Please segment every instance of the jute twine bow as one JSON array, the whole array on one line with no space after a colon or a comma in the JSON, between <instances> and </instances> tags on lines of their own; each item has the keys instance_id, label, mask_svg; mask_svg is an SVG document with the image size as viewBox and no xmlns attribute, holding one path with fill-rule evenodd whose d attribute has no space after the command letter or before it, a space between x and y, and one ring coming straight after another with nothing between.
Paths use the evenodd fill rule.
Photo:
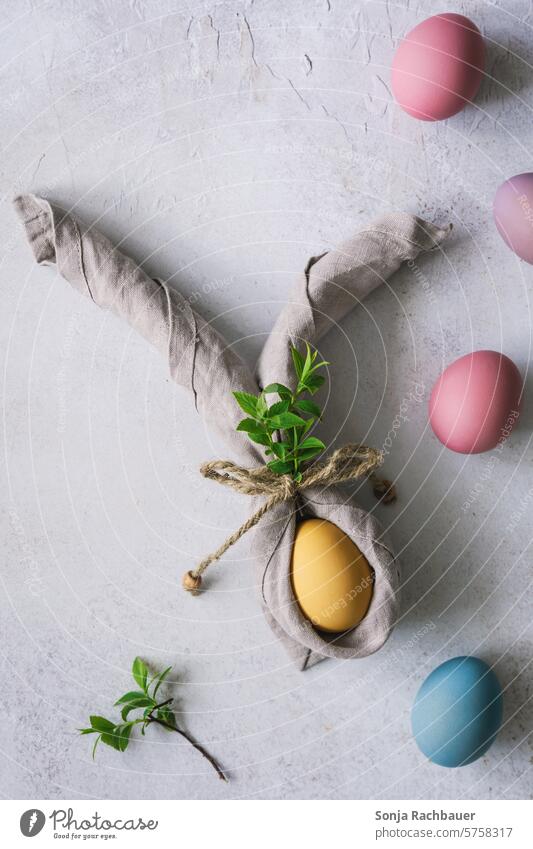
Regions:
<instances>
[{"instance_id":1,"label":"jute twine bow","mask_svg":"<svg viewBox=\"0 0 533 849\"><path fill-rule=\"evenodd\" d=\"M195 569L184 573L182 584L185 589L195 596L200 591L203 573L209 565L217 560L246 533L258 523L264 515L279 504L294 499L298 491L309 487L334 485L368 476L372 479L375 495L385 503L391 503L396 497L394 485L390 481L378 478L372 473L383 461L382 452L367 446L349 443L333 452L325 461L316 463L302 473L301 481L296 481L288 475L277 475L265 466L250 469L241 467L227 460L221 460L204 463L200 468L201 474L206 478L229 487L238 492L252 496L268 496L263 505L255 512L215 551L203 559Z\"/></svg>"}]
</instances>

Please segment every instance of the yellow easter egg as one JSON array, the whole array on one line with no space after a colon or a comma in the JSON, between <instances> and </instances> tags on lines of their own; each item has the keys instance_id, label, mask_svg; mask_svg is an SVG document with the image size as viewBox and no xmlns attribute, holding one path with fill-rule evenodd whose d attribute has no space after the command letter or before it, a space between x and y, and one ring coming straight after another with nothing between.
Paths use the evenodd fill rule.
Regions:
<instances>
[{"instance_id":1,"label":"yellow easter egg","mask_svg":"<svg viewBox=\"0 0 533 849\"><path fill-rule=\"evenodd\" d=\"M318 629L329 632L343 632L355 627L367 613L373 590L373 572L366 559L349 537L331 522L319 519L306 519L297 525L291 561L291 577L294 594L303 614Z\"/></svg>"}]
</instances>

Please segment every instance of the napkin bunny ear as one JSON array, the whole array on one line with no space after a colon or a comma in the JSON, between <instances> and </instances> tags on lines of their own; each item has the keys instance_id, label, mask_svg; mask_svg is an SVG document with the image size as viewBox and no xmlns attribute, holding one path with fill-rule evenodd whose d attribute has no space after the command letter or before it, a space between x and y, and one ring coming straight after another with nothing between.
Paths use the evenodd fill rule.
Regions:
<instances>
[{"instance_id":1,"label":"napkin bunny ear","mask_svg":"<svg viewBox=\"0 0 533 849\"><path fill-rule=\"evenodd\" d=\"M442 229L408 213L394 213L384 216L333 250L310 259L305 270L296 280L287 303L283 308L264 346L257 365L256 373L260 387L276 381L292 387L294 379L289 345L299 346L303 340L315 345L333 325L341 320L370 293L392 275L404 261L413 261L419 254L437 248L450 232L452 226Z\"/></svg>"},{"instance_id":2,"label":"napkin bunny ear","mask_svg":"<svg viewBox=\"0 0 533 849\"><path fill-rule=\"evenodd\" d=\"M215 429L226 441L233 456L245 463L255 465L262 460L258 449L235 430L242 416L232 394L233 389L257 394L258 387L249 369L214 328L193 310L185 297L159 280L152 279L129 257L119 250L97 230L38 197L28 194L16 197L14 204L37 262L43 264L55 264L63 277L79 292L89 297L100 307L109 309L125 320L159 350L168 363L172 378L194 394L197 408L210 427Z\"/></svg>"}]
</instances>

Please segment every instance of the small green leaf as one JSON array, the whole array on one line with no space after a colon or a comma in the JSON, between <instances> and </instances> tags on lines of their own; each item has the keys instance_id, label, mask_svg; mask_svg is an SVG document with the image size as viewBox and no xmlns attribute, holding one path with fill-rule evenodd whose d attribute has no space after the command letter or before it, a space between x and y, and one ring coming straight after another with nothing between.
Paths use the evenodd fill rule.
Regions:
<instances>
[{"instance_id":1,"label":"small green leaf","mask_svg":"<svg viewBox=\"0 0 533 849\"><path fill-rule=\"evenodd\" d=\"M323 384L326 379L322 376L313 374L313 375L308 376L306 383L306 389L311 393L309 394L314 394Z\"/></svg>"},{"instance_id":2,"label":"small green leaf","mask_svg":"<svg viewBox=\"0 0 533 849\"><path fill-rule=\"evenodd\" d=\"M280 460L276 460L274 461L270 461L267 465L274 473L279 474L288 474L294 469L291 463Z\"/></svg>"},{"instance_id":3,"label":"small green leaf","mask_svg":"<svg viewBox=\"0 0 533 849\"><path fill-rule=\"evenodd\" d=\"M266 414L268 406L265 396L262 392L257 400L257 416L262 417Z\"/></svg>"},{"instance_id":4,"label":"small green leaf","mask_svg":"<svg viewBox=\"0 0 533 849\"><path fill-rule=\"evenodd\" d=\"M312 401L305 399L298 399L293 406L297 407L300 410L304 412L309 413L317 419L321 418L321 410L319 406Z\"/></svg>"},{"instance_id":5,"label":"small green leaf","mask_svg":"<svg viewBox=\"0 0 533 849\"><path fill-rule=\"evenodd\" d=\"M298 456L299 460L306 461L311 459L321 453L321 448L310 448L299 451Z\"/></svg>"},{"instance_id":6,"label":"small green leaf","mask_svg":"<svg viewBox=\"0 0 533 849\"><path fill-rule=\"evenodd\" d=\"M82 735L90 734L94 733L98 733L96 729L92 728L84 728L82 729L78 729L79 733Z\"/></svg>"},{"instance_id":7,"label":"small green leaf","mask_svg":"<svg viewBox=\"0 0 533 849\"><path fill-rule=\"evenodd\" d=\"M130 701L125 707L131 708L133 705L137 708L141 708L154 706L156 703L154 699L149 696L145 696L145 697L133 700Z\"/></svg>"},{"instance_id":8,"label":"small green leaf","mask_svg":"<svg viewBox=\"0 0 533 849\"><path fill-rule=\"evenodd\" d=\"M275 416L288 411L290 403L289 400L282 400L272 405L267 411L268 417Z\"/></svg>"},{"instance_id":9,"label":"small green leaf","mask_svg":"<svg viewBox=\"0 0 533 849\"><path fill-rule=\"evenodd\" d=\"M120 744L120 736L115 730L114 726L112 733L102 733L101 738L102 742L118 751L121 751Z\"/></svg>"},{"instance_id":10,"label":"small green leaf","mask_svg":"<svg viewBox=\"0 0 533 849\"><path fill-rule=\"evenodd\" d=\"M263 427L260 423L255 420L251 418L246 418L240 421L236 429L237 431L248 432L257 432L263 429Z\"/></svg>"},{"instance_id":11,"label":"small green leaf","mask_svg":"<svg viewBox=\"0 0 533 849\"><path fill-rule=\"evenodd\" d=\"M266 394L272 394L277 393L283 399L290 399L292 396L291 390L286 386L280 383L271 383L264 388L263 393Z\"/></svg>"},{"instance_id":12,"label":"small green leaf","mask_svg":"<svg viewBox=\"0 0 533 849\"><path fill-rule=\"evenodd\" d=\"M243 411L248 415L255 417L257 413L258 398L257 397L245 392L235 391L233 394L237 402Z\"/></svg>"},{"instance_id":13,"label":"small green leaf","mask_svg":"<svg viewBox=\"0 0 533 849\"><path fill-rule=\"evenodd\" d=\"M285 442L278 442L272 444L272 450L275 455L280 459L284 460L286 457L288 448L291 447Z\"/></svg>"},{"instance_id":14,"label":"small green leaf","mask_svg":"<svg viewBox=\"0 0 533 849\"><path fill-rule=\"evenodd\" d=\"M91 727L95 730L99 732L105 732L107 733L112 732L115 726L112 722L103 717L95 715L92 715L88 718L90 719Z\"/></svg>"},{"instance_id":15,"label":"small green leaf","mask_svg":"<svg viewBox=\"0 0 533 849\"><path fill-rule=\"evenodd\" d=\"M94 761L95 757L95 754L97 746L101 739L101 735L100 735L96 738L92 751L92 758Z\"/></svg>"},{"instance_id":16,"label":"small green leaf","mask_svg":"<svg viewBox=\"0 0 533 849\"><path fill-rule=\"evenodd\" d=\"M140 698L129 702L125 705L121 712L121 715L124 720L126 720L130 712L142 708L148 708L150 709L154 707L156 703L152 698L145 696L144 698Z\"/></svg>"},{"instance_id":17,"label":"small green leaf","mask_svg":"<svg viewBox=\"0 0 533 849\"><path fill-rule=\"evenodd\" d=\"M301 376L299 376L302 382L304 382L306 377L309 373L312 365L312 356L310 346L306 341L306 355L302 370Z\"/></svg>"},{"instance_id":18,"label":"small green leaf","mask_svg":"<svg viewBox=\"0 0 533 849\"><path fill-rule=\"evenodd\" d=\"M157 713L157 718L170 725L174 727L176 726L176 722L174 713L167 707L160 709Z\"/></svg>"},{"instance_id":19,"label":"small green leaf","mask_svg":"<svg viewBox=\"0 0 533 849\"><path fill-rule=\"evenodd\" d=\"M318 369L322 367L326 367L330 365L331 365L331 363L327 361L321 361L313 366L310 370L310 374L314 372Z\"/></svg>"},{"instance_id":20,"label":"small green leaf","mask_svg":"<svg viewBox=\"0 0 533 849\"><path fill-rule=\"evenodd\" d=\"M169 666L158 676L156 685L153 694L154 700L161 685L164 681L172 669L172 666Z\"/></svg>"},{"instance_id":21,"label":"small green leaf","mask_svg":"<svg viewBox=\"0 0 533 849\"><path fill-rule=\"evenodd\" d=\"M305 425L305 420L299 416L290 412L282 413L269 419L269 422L272 427L276 429L284 429L301 426Z\"/></svg>"},{"instance_id":22,"label":"small green leaf","mask_svg":"<svg viewBox=\"0 0 533 849\"><path fill-rule=\"evenodd\" d=\"M148 669L146 665L140 657L136 657L133 663L132 668L132 674L134 679L140 688L146 692L148 673Z\"/></svg>"},{"instance_id":23,"label":"small green leaf","mask_svg":"<svg viewBox=\"0 0 533 849\"><path fill-rule=\"evenodd\" d=\"M299 451L314 448L312 449L325 450L325 444L319 439L313 436L309 436L299 446Z\"/></svg>"},{"instance_id":24,"label":"small green leaf","mask_svg":"<svg viewBox=\"0 0 533 849\"><path fill-rule=\"evenodd\" d=\"M132 701L140 699L146 698L146 693L142 691L129 691L119 698L114 704L116 706Z\"/></svg>"},{"instance_id":25,"label":"small green leaf","mask_svg":"<svg viewBox=\"0 0 533 849\"><path fill-rule=\"evenodd\" d=\"M248 432L249 439L255 443L260 444L265 446L269 446L270 442L267 434L263 431L256 431L252 432Z\"/></svg>"},{"instance_id":26,"label":"small green leaf","mask_svg":"<svg viewBox=\"0 0 533 849\"><path fill-rule=\"evenodd\" d=\"M312 418L310 418L306 420L305 424L299 431L299 438L302 439L309 430L315 425L316 421L316 419Z\"/></svg>"},{"instance_id":27,"label":"small green leaf","mask_svg":"<svg viewBox=\"0 0 533 849\"><path fill-rule=\"evenodd\" d=\"M299 353L297 349L291 346L291 354L295 370L298 377L300 380L303 370L304 364L304 360L300 353Z\"/></svg>"},{"instance_id":28,"label":"small green leaf","mask_svg":"<svg viewBox=\"0 0 533 849\"><path fill-rule=\"evenodd\" d=\"M117 729L119 729L119 741L120 751L125 751L129 743L129 740L134 723L130 722L122 726L117 726Z\"/></svg>"}]
</instances>

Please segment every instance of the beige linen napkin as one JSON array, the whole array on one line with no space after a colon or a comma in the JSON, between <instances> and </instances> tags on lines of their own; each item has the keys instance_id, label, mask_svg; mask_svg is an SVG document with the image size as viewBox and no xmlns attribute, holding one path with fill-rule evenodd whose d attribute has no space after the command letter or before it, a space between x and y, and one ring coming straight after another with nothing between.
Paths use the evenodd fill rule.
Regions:
<instances>
[{"instance_id":1,"label":"beige linen napkin","mask_svg":"<svg viewBox=\"0 0 533 849\"><path fill-rule=\"evenodd\" d=\"M185 298L164 283L150 278L135 262L112 245L102 234L36 196L22 195L14 203L37 262L56 265L62 277L99 306L113 310L153 344L167 360L173 380L193 393L199 413L226 440L230 460L251 467L265 462L259 449L234 428L242 415L231 393L237 389L253 393L268 382L291 383L289 344L304 340L315 343L367 294L396 271L401 263L438 246L448 232L407 214L389 214L335 250L309 261L266 343L258 364L257 379L217 332L195 312ZM375 517L350 502L337 486L300 492L298 501L277 505L251 532L264 609L268 622L301 670L327 657L343 659L362 657L380 649L390 633L398 616L400 569ZM358 627L340 636L319 633L302 615L293 595L290 577L290 560L297 513L330 520L353 539L375 572L374 591L368 613Z\"/></svg>"}]
</instances>

